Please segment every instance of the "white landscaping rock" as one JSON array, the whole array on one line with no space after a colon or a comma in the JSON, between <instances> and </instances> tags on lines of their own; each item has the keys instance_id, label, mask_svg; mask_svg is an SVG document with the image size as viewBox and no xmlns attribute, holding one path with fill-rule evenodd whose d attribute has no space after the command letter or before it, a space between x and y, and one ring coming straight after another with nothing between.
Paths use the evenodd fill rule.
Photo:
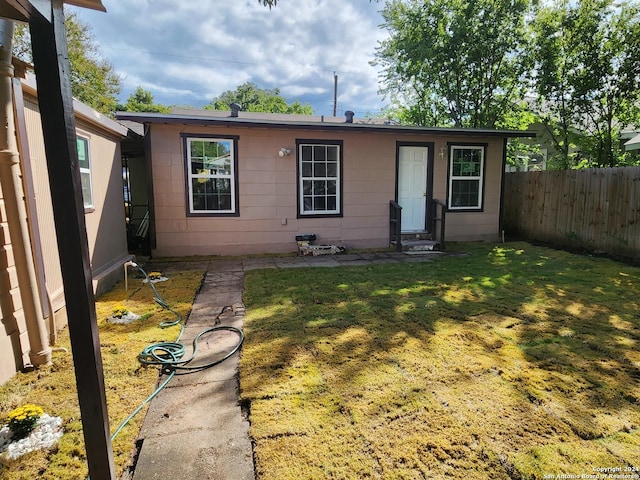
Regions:
<instances>
[{"instance_id":1,"label":"white landscaping rock","mask_svg":"<svg viewBox=\"0 0 640 480\"><path fill-rule=\"evenodd\" d=\"M63 436L62 417L52 417L45 413L39 419L34 430L28 436L18 440L13 441L13 435L7 424L0 429L0 454L12 459L18 458L20 456L35 450L50 448Z\"/></svg>"},{"instance_id":2,"label":"white landscaping rock","mask_svg":"<svg viewBox=\"0 0 640 480\"><path fill-rule=\"evenodd\" d=\"M132 322L141 318L141 316L130 312L120 317L115 317L113 316L108 318L107 321L108 323L117 324L127 324Z\"/></svg>"}]
</instances>

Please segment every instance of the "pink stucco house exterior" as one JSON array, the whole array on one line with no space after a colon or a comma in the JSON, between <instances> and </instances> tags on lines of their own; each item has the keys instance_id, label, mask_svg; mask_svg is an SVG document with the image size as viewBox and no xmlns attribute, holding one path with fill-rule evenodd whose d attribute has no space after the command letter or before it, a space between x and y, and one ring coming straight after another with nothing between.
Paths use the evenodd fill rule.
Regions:
<instances>
[{"instance_id":1,"label":"pink stucco house exterior","mask_svg":"<svg viewBox=\"0 0 640 480\"><path fill-rule=\"evenodd\" d=\"M296 250L296 234L316 234L318 244L340 245L349 248L383 248L389 246L390 202L395 201L402 206L402 231L406 234L425 234L434 228L436 199L447 205L446 240L498 240L500 236L502 186L507 138L531 135L520 131L410 127L353 119L350 111L345 118L288 115L242 112L235 109L230 112L191 110L174 110L172 114L120 112L118 120L144 124L145 148L144 168L136 169L145 173L150 215L149 233L152 253L157 256L222 255L292 252Z\"/></svg>"}]
</instances>

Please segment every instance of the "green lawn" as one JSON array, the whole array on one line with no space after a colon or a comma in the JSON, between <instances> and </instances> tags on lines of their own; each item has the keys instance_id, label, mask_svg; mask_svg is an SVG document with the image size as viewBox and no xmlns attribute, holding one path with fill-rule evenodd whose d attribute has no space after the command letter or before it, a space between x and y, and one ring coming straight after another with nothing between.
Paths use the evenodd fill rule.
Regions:
<instances>
[{"instance_id":1,"label":"green lawn","mask_svg":"<svg viewBox=\"0 0 640 480\"><path fill-rule=\"evenodd\" d=\"M518 243L450 245L452 250L469 252L468 256L439 258L434 262L354 267L251 271L246 274L246 336L241 365L241 396L250 409L251 434L255 442L256 467L259 480L333 478L339 479L488 478L540 478L553 474L593 474L596 468L640 466L640 269L621 263Z\"/></svg>"}]
</instances>

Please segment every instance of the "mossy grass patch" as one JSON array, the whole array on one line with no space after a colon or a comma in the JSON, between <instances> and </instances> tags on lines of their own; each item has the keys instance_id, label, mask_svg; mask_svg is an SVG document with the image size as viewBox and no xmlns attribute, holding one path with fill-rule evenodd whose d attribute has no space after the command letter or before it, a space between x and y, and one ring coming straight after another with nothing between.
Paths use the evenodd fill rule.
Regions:
<instances>
[{"instance_id":1,"label":"mossy grass patch","mask_svg":"<svg viewBox=\"0 0 640 480\"><path fill-rule=\"evenodd\" d=\"M260 478L296 479L301 478L541 478L547 474L592 474L593 468L635 465L640 437L640 269L607 259L578 255L523 243L493 244L451 244L450 248L470 255L437 258L434 262L375 265L327 269L255 270L245 274L246 336L241 363L241 395L250 408L251 434L255 443L256 468Z\"/></svg>"}]
</instances>

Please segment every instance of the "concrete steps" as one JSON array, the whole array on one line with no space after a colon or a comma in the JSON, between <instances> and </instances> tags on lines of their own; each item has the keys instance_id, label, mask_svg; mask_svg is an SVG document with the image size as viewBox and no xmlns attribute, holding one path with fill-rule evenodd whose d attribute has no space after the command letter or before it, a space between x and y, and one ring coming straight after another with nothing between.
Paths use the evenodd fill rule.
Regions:
<instances>
[{"instance_id":1,"label":"concrete steps","mask_svg":"<svg viewBox=\"0 0 640 480\"><path fill-rule=\"evenodd\" d=\"M402 234L402 251L409 253L416 253L434 251L440 251L440 244L438 241L432 240L432 235L427 232L408 232ZM391 243L395 245L395 241Z\"/></svg>"},{"instance_id":2,"label":"concrete steps","mask_svg":"<svg viewBox=\"0 0 640 480\"><path fill-rule=\"evenodd\" d=\"M407 240L402 242L402 250L405 252L421 252L436 251L440 250L440 245L438 241L432 240Z\"/></svg>"}]
</instances>

